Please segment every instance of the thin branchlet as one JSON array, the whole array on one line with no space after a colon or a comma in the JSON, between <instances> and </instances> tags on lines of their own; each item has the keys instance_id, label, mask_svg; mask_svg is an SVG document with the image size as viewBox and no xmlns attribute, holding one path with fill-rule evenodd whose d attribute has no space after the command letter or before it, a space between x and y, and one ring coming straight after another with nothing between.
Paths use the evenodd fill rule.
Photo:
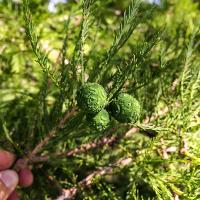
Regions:
<instances>
[{"instance_id":1,"label":"thin branchlet","mask_svg":"<svg viewBox=\"0 0 200 200\"><path fill-rule=\"evenodd\" d=\"M139 9L141 5L141 1L139 0L135 1L137 2L132 2L130 6L128 8L124 13L124 16L118 30L116 30L113 43L110 48L105 55L103 59L96 70L91 75L89 80L92 81L99 81L110 68L109 62L110 64L110 62L116 54L123 46L130 37L132 33L137 26L141 21L141 18L139 21L138 15Z\"/></svg>"},{"instance_id":2,"label":"thin branchlet","mask_svg":"<svg viewBox=\"0 0 200 200\"><path fill-rule=\"evenodd\" d=\"M29 2L28 0L24 0L23 2L24 10L24 15L26 26L26 32L31 44L32 49L37 59L36 61L38 62L42 69L44 73L46 73L48 76L52 81L58 88L62 88L60 86L58 77L54 74L56 73L52 71L52 67L46 54L47 53L42 52L41 48L39 45L39 40L37 35L36 34L35 27L32 20L31 13L29 7Z\"/></svg>"}]
</instances>

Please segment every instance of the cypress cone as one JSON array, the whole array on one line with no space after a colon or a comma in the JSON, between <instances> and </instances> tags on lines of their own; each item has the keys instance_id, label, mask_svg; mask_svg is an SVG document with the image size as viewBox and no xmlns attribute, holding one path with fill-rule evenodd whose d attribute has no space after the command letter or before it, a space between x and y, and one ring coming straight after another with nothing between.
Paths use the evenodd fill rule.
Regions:
<instances>
[{"instance_id":1,"label":"cypress cone","mask_svg":"<svg viewBox=\"0 0 200 200\"><path fill-rule=\"evenodd\" d=\"M95 130L100 132L106 129L108 125L110 122L110 117L108 112L104 109L102 110L97 114L94 116L89 115L87 116L87 120L89 127L90 127Z\"/></svg>"},{"instance_id":2,"label":"cypress cone","mask_svg":"<svg viewBox=\"0 0 200 200\"><path fill-rule=\"evenodd\" d=\"M106 92L102 86L96 83L84 83L86 84L82 85L77 93L77 101L78 107L84 111L85 112L94 115L101 111L106 105L107 103L107 96Z\"/></svg>"},{"instance_id":3,"label":"cypress cone","mask_svg":"<svg viewBox=\"0 0 200 200\"><path fill-rule=\"evenodd\" d=\"M122 123L134 123L138 121L140 117L141 109L141 107L138 101L132 96L126 93L121 93L110 103L109 108L110 111L112 116L117 120Z\"/></svg>"}]
</instances>

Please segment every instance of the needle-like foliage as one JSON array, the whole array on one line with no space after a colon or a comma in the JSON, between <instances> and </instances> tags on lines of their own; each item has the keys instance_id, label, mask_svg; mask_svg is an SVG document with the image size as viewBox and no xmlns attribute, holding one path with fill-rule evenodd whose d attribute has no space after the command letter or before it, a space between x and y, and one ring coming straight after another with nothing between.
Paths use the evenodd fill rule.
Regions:
<instances>
[{"instance_id":1,"label":"needle-like foliage","mask_svg":"<svg viewBox=\"0 0 200 200\"><path fill-rule=\"evenodd\" d=\"M69 1L57 4L55 12L48 11L48 1L36 0L9 1L1 0L0 5L0 37L0 142L1 148L11 151L17 155L17 159L22 158L32 170L34 175L34 184L29 188L19 188L18 192L23 200L47 199L124 200L196 200L200 199L200 148L200 54L199 3L191 0L176 0L162 1L156 5L140 0L110 0L106 1L94 0ZM131 123L118 122L113 116L109 106L121 93L127 93L132 100L131 94L139 103L137 107L141 108L140 119ZM95 102L99 103L104 90L103 103L98 110L94 107L95 113L88 112L86 106L81 106L85 99L77 99L83 85L90 82L102 89L97 91L92 87L88 90L87 105L92 99L91 105L95 106ZM123 101L118 109L123 109Z\"/></svg>"}]
</instances>

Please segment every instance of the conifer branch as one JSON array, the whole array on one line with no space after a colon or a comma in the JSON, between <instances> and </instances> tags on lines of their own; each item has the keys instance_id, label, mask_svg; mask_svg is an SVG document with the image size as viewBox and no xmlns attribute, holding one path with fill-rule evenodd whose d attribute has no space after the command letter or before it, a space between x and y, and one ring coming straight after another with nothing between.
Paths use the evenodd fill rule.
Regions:
<instances>
[{"instance_id":1,"label":"conifer branch","mask_svg":"<svg viewBox=\"0 0 200 200\"><path fill-rule=\"evenodd\" d=\"M84 73L85 69L84 62L84 48L85 42L88 36L88 31L91 24L91 21L90 17L93 11L92 8L93 3L94 5L94 0L83 0L82 10L82 18L81 27L74 51L71 62L73 69L73 77L78 81L77 73L76 69L79 65L81 72L81 78L80 78L82 85L84 82Z\"/></svg>"},{"instance_id":2,"label":"conifer branch","mask_svg":"<svg viewBox=\"0 0 200 200\"><path fill-rule=\"evenodd\" d=\"M160 39L161 33L163 32L159 32L155 34L148 43L145 43L145 41L142 45L138 46L137 52L131 52L130 56L129 54L129 59L128 61L124 61L118 69L116 73L114 75L114 82L111 90L109 94L109 101L120 91L124 84L129 78L133 73L136 68L140 67L143 63L146 57L150 51Z\"/></svg>"},{"instance_id":3,"label":"conifer branch","mask_svg":"<svg viewBox=\"0 0 200 200\"><path fill-rule=\"evenodd\" d=\"M119 159L116 163L112 164L109 166L103 167L98 170L95 171L89 175L77 184L78 185L68 189L62 189L61 193L63 193L55 200L69 200L75 198L76 194L82 189L90 187L93 183L94 179L95 179L102 176L106 174L111 174L115 171L113 170L124 168L124 167L129 165L134 160L130 157L128 158L123 158Z\"/></svg>"},{"instance_id":4,"label":"conifer branch","mask_svg":"<svg viewBox=\"0 0 200 200\"><path fill-rule=\"evenodd\" d=\"M114 169L117 167L124 167L128 165L132 162L132 158L129 158L125 159L119 159L116 163L111 166L107 167L103 167L103 168L92 173L84 179L77 184L78 185L68 189L63 189L62 191L62 195L57 198L56 200L73 199L80 190L88 187L92 185L92 181L95 180L93 179L99 176L102 176L109 173L113 173ZM160 111L159 115L155 116L155 115L150 118L146 118L144 121L146 124L159 118L167 114L169 111L168 107L167 107ZM138 132L139 130L139 128L134 127L130 129L126 132L122 138L131 137L133 134ZM177 106L176 102L172 107L175 106ZM92 148L92 145L91 146Z\"/></svg>"},{"instance_id":5,"label":"conifer branch","mask_svg":"<svg viewBox=\"0 0 200 200\"><path fill-rule=\"evenodd\" d=\"M89 80L90 81L94 81L98 82L103 76L110 68L109 64L110 62L117 53L120 50L130 37L133 32L138 25L144 18L140 18L139 20L138 12L139 14L139 9L141 5L141 1L139 0L135 1L132 1L131 5L128 8L124 13L124 16L121 22L119 29L117 30L116 31L113 43L107 53L106 53L97 69L92 72L94 73L90 75Z\"/></svg>"},{"instance_id":6,"label":"conifer branch","mask_svg":"<svg viewBox=\"0 0 200 200\"><path fill-rule=\"evenodd\" d=\"M47 53L42 52L41 48L39 45L39 41L38 37L35 32L35 27L32 20L31 13L29 7L29 0L23 0L24 12L24 16L26 27L26 32L31 44L32 49L34 53L37 58L36 62L37 61L41 67L44 73L46 73L48 76L57 87L60 88L60 86L58 78L55 74L51 69L52 67L46 54Z\"/></svg>"},{"instance_id":7,"label":"conifer branch","mask_svg":"<svg viewBox=\"0 0 200 200\"><path fill-rule=\"evenodd\" d=\"M153 136L149 135L143 131L140 132L140 128L134 127L130 128L126 133L123 133L119 135L111 135L114 131L118 129L118 127L114 127L110 132L101 138L97 140L93 141L89 143L84 144L80 146L70 150L66 152L60 152L49 155L41 156L32 156L32 157L29 162L31 163L46 162L51 158L63 158L78 155L76 154L84 153L92 149L102 147L100 146L108 145L112 145L120 140L120 139L129 138L134 134L138 132L147 136L151 137ZM158 114L159 115L153 115L149 118L148 116L143 122L145 124L147 124L156 120L164 116L170 111L167 106L165 108L161 110ZM178 107L178 105L176 103L171 106L172 107Z\"/></svg>"},{"instance_id":8,"label":"conifer branch","mask_svg":"<svg viewBox=\"0 0 200 200\"><path fill-rule=\"evenodd\" d=\"M195 37L199 32L200 31L199 27L195 29L190 39L190 41L187 47L187 51L186 53L184 65L182 74L181 79L180 92L181 90L181 99L183 103L189 100L189 104L191 106L192 101L195 93L198 89L199 88L200 76L199 78L200 71L197 72L197 77L194 82L193 80L193 76L191 68L191 66L195 64L194 61L194 55L195 49L199 46L200 42L197 42L197 44L195 44ZM188 98L188 93L189 95L189 99ZM199 63L196 64L199 65Z\"/></svg>"}]
</instances>

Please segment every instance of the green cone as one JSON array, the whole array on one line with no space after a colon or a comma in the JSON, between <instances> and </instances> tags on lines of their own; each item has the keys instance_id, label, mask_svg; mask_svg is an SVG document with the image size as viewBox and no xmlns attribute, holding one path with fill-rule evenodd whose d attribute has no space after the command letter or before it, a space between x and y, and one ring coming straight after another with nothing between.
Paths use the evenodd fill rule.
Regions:
<instances>
[{"instance_id":1,"label":"green cone","mask_svg":"<svg viewBox=\"0 0 200 200\"><path fill-rule=\"evenodd\" d=\"M126 93L120 93L111 103L109 106L109 110L110 110L112 116L117 120L122 123L134 123L138 121L140 117L141 109L141 107L138 101L132 96Z\"/></svg>"},{"instance_id":2,"label":"green cone","mask_svg":"<svg viewBox=\"0 0 200 200\"><path fill-rule=\"evenodd\" d=\"M109 113L105 110L104 109L97 114L98 115L93 116L89 115L87 116L87 120L89 127L90 127L95 130L100 132L106 129L108 125L110 122L110 118Z\"/></svg>"},{"instance_id":3,"label":"green cone","mask_svg":"<svg viewBox=\"0 0 200 200\"><path fill-rule=\"evenodd\" d=\"M78 107L84 111L84 112L89 113L94 115L101 111L106 105L107 103L107 95L103 87L100 85L96 83L87 83L82 86L81 87L77 93L77 101Z\"/></svg>"}]
</instances>

